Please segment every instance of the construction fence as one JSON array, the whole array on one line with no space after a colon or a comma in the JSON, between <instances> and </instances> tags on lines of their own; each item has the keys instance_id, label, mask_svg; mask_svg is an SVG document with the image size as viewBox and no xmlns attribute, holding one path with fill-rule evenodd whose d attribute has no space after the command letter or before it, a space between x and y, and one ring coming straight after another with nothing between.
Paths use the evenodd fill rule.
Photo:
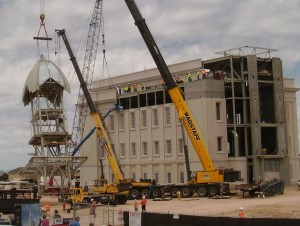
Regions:
<instances>
[{"instance_id":1,"label":"construction fence","mask_svg":"<svg viewBox=\"0 0 300 226\"><path fill-rule=\"evenodd\" d=\"M275 218L241 218L219 217L212 217L196 216L173 214L144 213L141 213L140 218L140 222L131 220L128 211L123 212L124 222L123 226L185 226L214 226L218 225L227 226L265 226L269 225L276 226L281 226L285 225L292 226L300 226L300 219L279 218L273 219Z\"/></svg>"}]
</instances>

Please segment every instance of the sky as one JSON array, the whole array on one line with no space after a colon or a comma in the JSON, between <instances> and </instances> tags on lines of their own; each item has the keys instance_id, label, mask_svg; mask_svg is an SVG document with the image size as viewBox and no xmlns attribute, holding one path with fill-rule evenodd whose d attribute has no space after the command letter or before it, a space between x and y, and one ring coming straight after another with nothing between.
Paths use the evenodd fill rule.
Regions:
<instances>
[{"instance_id":1,"label":"sky","mask_svg":"<svg viewBox=\"0 0 300 226\"><path fill-rule=\"evenodd\" d=\"M41 54L45 55L63 70L71 86L71 94L65 93L65 106L69 123L67 130L71 133L79 86L66 50L62 42L57 41L55 29L66 29L68 37L80 65L82 67L89 20L96 0L0 0L0 118L0 170L9 170L26 165L31 157L28 153L32 153L34 149L28 143L32 135L30 124L30 107L23 104L22 99L24 84L31 70ZM281 0L184 0L135 0L163 55L167 64L172 64L200 58L204 60L220 57L216 52L233 48L245 46L252 46L277 49L271 56L282 58L284 77L295 79L296 87L300 87L300 28L300 0L294 0L287 1ZM111 77L155 67L153 60L147 49L127 7L124 0L103 0L103 18L104 24L102 32L105 36L105 44L107 67L102 68L103 56L102 37L100 41L94 77L96 79ZM48 36L54 39L48 43L44 41L38 42L32 38L37 35L40 27L40 21L39 17L42 12L46 15L45 25ZM298 118L300 118L300 95L297 96ZM39 36L45 36L45 32L42 26ZM60 53L55 55L56 49Z\"/></svg>"}]
</instances>

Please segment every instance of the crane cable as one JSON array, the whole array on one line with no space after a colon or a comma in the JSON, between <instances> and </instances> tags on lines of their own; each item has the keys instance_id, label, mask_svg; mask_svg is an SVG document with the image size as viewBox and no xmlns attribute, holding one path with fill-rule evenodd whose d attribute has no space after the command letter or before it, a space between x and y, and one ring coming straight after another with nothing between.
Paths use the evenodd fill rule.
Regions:
<instances>
[{"instance_id":1,"label":"crane cable","mask_svg":"<svg viewBox=\"0 0 300 226\"><path fill-rule=\"evenodd\" d=\"M46 48L47 58L49 61L49 41L53 39L51 38L49 38L48 35L45 24L44 19L45 21L44 4L44 0L41 0L40 3L40 25L37 36L32 38L37 40L37 58L41 57L40 56L40 51L39 40L45 40L47 41ZM45 35L44 37L40 37L40 33L42 28L44 29Z\"/></svg>"},{"instance_id":2,"label":"crane cable","mask_svg":"<svg viewBox=\"0 0 300 226\"><path fill-rule=\"evenodd\" d=\"M105 35L104 18L104 14L102 11L101 27L102 27L101 31L102 39L102 51L103 55L102 66L102 72L101 76L104 80L105 76L105 68L107 72L107 77L110 78L110 72L108 64L106 57L106 50L105 39Z\"/></svg>"}]
</instances>

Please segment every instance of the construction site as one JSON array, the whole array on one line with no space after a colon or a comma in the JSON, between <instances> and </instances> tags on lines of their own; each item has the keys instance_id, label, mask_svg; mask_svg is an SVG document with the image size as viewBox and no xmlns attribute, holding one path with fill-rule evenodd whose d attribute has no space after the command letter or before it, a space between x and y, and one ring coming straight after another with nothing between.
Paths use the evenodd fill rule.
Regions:
<instances>
[{"instance_id":1,"label":"construction site","mask_svg":"<svg viewBox=\"0 0 300 226\"><path fill-rule=\"evenodd\" d=\"M297 199L300 161L297 120L297 89L294 79L284 77L282 59L271 55L279 50L265 47L244 46L216 52L217 57L210 59L200 58L167 65L151 33L134 0L124 0L141 36L157 67L93 81L95 65L103 24L103 0L96 0L90 20L83 66L79 64L69 41L70 34L66 28L56 27L56 38L63 41L62 49L69 58L80 85L74 111L72 131L68 131L68 120L66 116L64 99L71 91L69 82L63 71L49 57L48 43L52 41L46 30L45 16L41 11L39 33L32 38L39 43L38 47L47 46L45 53L39 48L40 55L25 81L22 100L31 113L30 125L32 138L27 142L33 149L33 155L19 173L24 180L35 181L36 185L25 191L21 189L0 191L2 200L23 198L40 200L40 206L49 219L53 219L52 210L57 209L66 220L51 225L68 225L77 216L81 217L81 225L210 225L214 224L231 225L264 225L271 220L275 224L297 225L300 210L297 206ZM97 204L97 217L89 213L89 206L95 200ZM147 212L140 211L140 201L147 198ZM247 220L241 223L238 212L244 208ZM136 199L139 203L139 211L133 211L133 204ZM50 203L53 209L44 209ZM105 62L105 49L103 49L103 62Z\"/></svg>"}]
</instances>

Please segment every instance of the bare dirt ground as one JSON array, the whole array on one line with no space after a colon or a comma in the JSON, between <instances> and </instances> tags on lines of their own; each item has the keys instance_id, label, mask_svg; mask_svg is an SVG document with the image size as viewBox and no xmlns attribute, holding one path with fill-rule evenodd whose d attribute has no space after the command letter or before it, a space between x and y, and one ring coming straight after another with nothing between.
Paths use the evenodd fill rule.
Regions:
<instances>
[{"instance_id":1,"label":"bare dirt ground","mask_svg":"<svg viewBox=\"0 0 300 226\"><path fill-rule=\"evenodd\" d=\"M234 195L229 199L194 198L184 199L173 199L169 201L154 201L149 199L147 205L147 212L178 214L206 216L215 216L238 217L238 214L240 207L244 207L245 215L246 217L257 218L263 217L278 218L296 218L300 220L300 189L294 186L292 187L286 187L283 195L279 195L272 197L260 198L262 197L248 197L247 195L243 199L241 192ZM113 207L111 206L98 206L96 211L97 215L95 219L89 215L89 208L81 208L76 212L81 218L81 226L88 226L90 222L95 222L95 225L108 225L109 223L115 226L122 225L118 214L121 211L133 211L133 201L129 200L126 204ZM51 210L48 214L48 218L52 218L54 209L58 209L63 218L73 218L73 210L71 213L63 212L62 207L62 203L57 203L57 197L52 197L48 196L42 198L41 203L42 208L45 209L46 202L51 205Z\"/></svg>"}]
</instances>

